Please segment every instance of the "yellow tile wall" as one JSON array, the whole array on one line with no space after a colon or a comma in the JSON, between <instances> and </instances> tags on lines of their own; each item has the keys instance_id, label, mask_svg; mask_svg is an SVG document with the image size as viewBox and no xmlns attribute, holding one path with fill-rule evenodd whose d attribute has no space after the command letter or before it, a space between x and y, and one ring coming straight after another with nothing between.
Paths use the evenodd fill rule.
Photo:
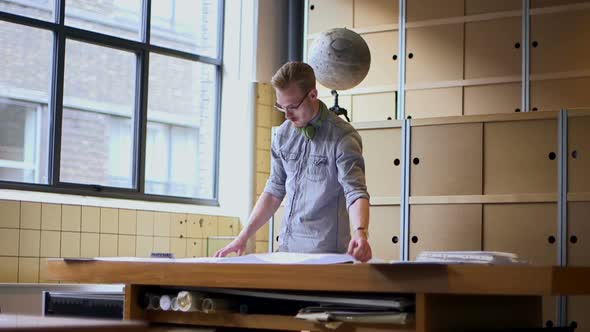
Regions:
<instances>
[{"instance_id":1,"label":"yellow tile wall","mask_svg":"<svg viewBox=\"0 0 590 332\"><path fill-rule=\"evenodd\" d=\"M279 126L284 120L284 115L273 108L276 101L276 97L274 89L270 84L264 83L257 83L257 89L256 112L256 145L255 158L256 164L255 175L255 195L256 199L262 194L267 180L270 174L270 155L271 133L272 127ZM268 240L268 236L269 228L267 223L256 232L255 239L255 252L266 252L268 247L262 243Z\"/></svg>"},{"instance_id":2,"label":"yellow tile wall","mask_svg":"<svg viewBox=\"0 0 590 332\"><path fill-rule=\"evenodd\" d=\"M0 200L0 283L56 283L47 275L47 262L49 258L65 258L111 256L125 256L148 257L153 252L172 252L178 257L201 257L207 254L207 237L234 236L241 230L239 218L227 216L214 216L98 207L21 201Z\"/></svg>"}]
</instances>

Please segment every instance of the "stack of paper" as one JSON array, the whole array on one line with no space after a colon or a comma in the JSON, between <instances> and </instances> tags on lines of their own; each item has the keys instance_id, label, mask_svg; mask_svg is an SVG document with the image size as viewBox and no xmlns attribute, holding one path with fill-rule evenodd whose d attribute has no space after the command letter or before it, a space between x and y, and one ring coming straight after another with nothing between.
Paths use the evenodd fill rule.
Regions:
<instances>
[{"instance_id":1,"label":"stack of paper","mask_svg":"<svg viewBox=\"0 0 590 332\"><path fill-rule=\"evenodd\" d=\"M416 257L416 262L459 263L490 264L495 264L499 265L506 264L522 264L527 262L520 259L516 254L512 253L488 251L423 251Z\"/></svg>"},{"instance_id":2,"label":"stack of paper","mask_svg":"<svg viewBox=\"0 0 590 332\"><path fill-rule=\"evenodd\" d=\"M321 323L332 322L348 322L361 323L384 324L407 324L412 316L411 313L396 310L354 306L338 305L324 305L316 307L307 307L300 310L296 317L300 319Z\"/></svg>"}]
</instances>

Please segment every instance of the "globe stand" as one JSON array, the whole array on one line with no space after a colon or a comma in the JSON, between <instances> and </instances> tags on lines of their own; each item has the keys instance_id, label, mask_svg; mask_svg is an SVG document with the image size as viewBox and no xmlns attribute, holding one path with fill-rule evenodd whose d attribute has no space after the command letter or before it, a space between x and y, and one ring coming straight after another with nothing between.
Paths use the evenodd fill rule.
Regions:
<instances>
[{"instance_id":1,"label":"globe stand","mask_svg":"<svg viewBox=\"0 0 590 332\"><path fill-rule=\"evenodd\" d=\"M337 115L344 115L344 116L348 122L351 122L347 115L347 110L343 108L338 105L338 96L339 96L336 90L332 90L331 93L331 95L335 97L335 101L334 106L330 107L329 110L333 112Z\"/></svg>"}]
</instances>

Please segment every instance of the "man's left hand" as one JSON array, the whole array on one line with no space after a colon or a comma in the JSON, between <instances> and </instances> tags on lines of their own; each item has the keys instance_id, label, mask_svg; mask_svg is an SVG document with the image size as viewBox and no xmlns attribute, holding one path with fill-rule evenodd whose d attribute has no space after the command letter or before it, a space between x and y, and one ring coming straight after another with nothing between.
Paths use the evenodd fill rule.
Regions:
<instances>
[{"instance_id":1,"label":"man's left hand","mask_svg":"<svg viewBox=\"0 0 590 332\"><path fill-rule=\"evenodd\" d=\"M351 255L357 260L362 262L366 262L372 258L372 251L366 236L360 236L356 234L354 235L349 244L347 254Z\"/></svg>"}]
</instances>

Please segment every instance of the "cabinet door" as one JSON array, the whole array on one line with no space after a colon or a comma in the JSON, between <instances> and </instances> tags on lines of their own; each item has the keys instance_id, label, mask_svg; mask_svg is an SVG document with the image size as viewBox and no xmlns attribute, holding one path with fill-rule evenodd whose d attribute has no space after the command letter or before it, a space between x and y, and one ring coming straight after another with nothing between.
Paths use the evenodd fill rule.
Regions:
<instances>
[{"instance_id":1,"label":"cabinet door","mask_svg":"<svg viewBox=\"0 0 590 332\"><path fill-rule=\"evenodd\" d=\"M490 251L500 251L516 253L522 258L536 265L555 265L557 261L557 215L556 204L550 203L542 204L490 204L484 205L483 222L483 249Z\"/></svg>"},{"instance_id":2,"label":"cabinet door","mask_svg":"<svg viewBox=\"0 0 590 332\"><path fill-rule=\"evenodd\" d=\"M352 107L353 111L351 120L354 122L379 121L396 119L396 92L386 92L388 93L365 94L352 96Z\"/></svg>"},{"instance_id":3,"label":"cabinet door","mask_svg":"<svg viewBox=\"0 0 590 332\"><path fill-rule=\"evenodd\" d=\"M465 23L465 78L470 79L505 76L517 76L521 75L522 69L521 37L522 31L522 20L519 16L497 20Z\"/></svg>"},{"instance_id":4,"label":"cabinet door","mask_svg":"<svg viewBox=\"0 0 590 332\"><path fill-rule=\"evenodd\" d=\"M464 54L463 46L464 40L464 29L463 24L450 24L429 27L411 28L407 29L406 72L406 81L409 84L442 81L463 80Z\"/></svg>"},{"instance_id":5,"label":"cabinet door","mask_svg":"<svg viewBox=\"0 0 590 332\"><path fill-rule=\"evenodd\" d=\"M399 6L398 1L384 0L365 0L363 1L354 1L354 27L357 28L369 27L383 25L398 24L399 18Z\"/></svg>"},{"instance_id":6,"label":"cabinet door","mask_svg":"<svg viewBox=\"0 0 590 332\"><path fill-rule=\"evenodd\" d=\"M400 206L370 206L370 212L369 235L369 242L372 249L373 257L383 259L389 261L396 260L400 260L400 247L401 243L400 230Z\"/></svg>"},{"instance_id":7,"label":"cabinet door","mask_svg":"<svg viewBox=\"0 0 590 332\"><path fill-rule=\"evenodd\" d=\"M508 11L521 10L522 6L522 2L511 0L496 0L492 1L486 0L465 0L465 15L472 15L488 13L495 12Z\"/></svg>"},{"instance_id":8,"label":"cabinet door","mask_svg":"<svg viewBox=\"0 0 590 332\"><path fill-rule=\"evenodd\" d=\"M579 117L569 117L568 124L568 192L590 192L590 116Z\"/></svg>"},{"instance_id":9,"label":"cabinet door","mask_svg":"<svg viewBox=\"0 0 590 332\"><path fill-rule=\"evenodd\" d=\"M473 86L468 86L464 87L464 115L474 115L521 112L521 83L508 83L506 84L500 84Z\"/></svg>"},{"instance_id":10,"label":"cabinet door","mask_svg":"<svg viewBox=\"0 0 590 332\"><path fill-rule=\"evenodd\" d=\"M482 228L482 208L480 204L467 204L463 205L455 204L447 205L410 205L410 223L409 227L410 241L410 259L413 261L420 252L432 250L434 251L481 250L482 246L481 240Z\"/></svg>"},{"instance_id":11,"label":"cabinet door","mask_svg":"<svg viewBox=\"0 0 590 332\"><path fill-rule=\"evenodd\" d=\"M530 3L530 7L533 8L539 8L555 6L560 6L570 4L581 3L588 2L588 0L531 0Z\"/></svg>"},{"instance_id":12,"label":"cabinet door","mask_svg":"<svg viewBox=\"0 0 590 332\"><path fill-rule=\"evenodd\" d=\"M436 0L407 0L407 12L406 14L408 22L426 20L463 16L464 8L464 0L447 0L443 2Z\"/></svg>"},{"instance_id":13,"label":"cabinet door","mask_svg":"<svg viewBox=\"0 0 590 332\"><path fill-rule=\"evenodd\" d=\"M309 0L307 11L308 19L308 34L313 34L334 28L353 27L353 0Z\"/></svg>"},{"instance_id":14,"label":"cabinet door","mask_svg":"<svg viewBox=\"0 0 590 332\"><path fill-rule=\"evenodd\" d=\"M365 174L367 187L368 191L372 197L400 197L401 159L401 128L388 128L386 129L364 129L358 131L362 138L363 144L363 155L365 162Z\"/></svg>"},{"instance_id":15,"label":"cabinet door","mask_svg":"<svg viewBox=\"0 0 590 332\"><path fill-rule=\"evenodd\" d=\"M405 113L407 117L412 119L433 117L456 116L462 115L463 91L461 87L455 87L451 88L444 88L417 90L407 90L405 104L406 108Z\"/></svg>"},{"instance_id":16,"label":"cabinet door","mask_svg":"<svg viewBox=\"0 0 590 332\"><path fill-rule=\"evenodd\" d=\"M531 67L531 74L536 74L562 72L585 71L590 70L590 46L588 42L590 39L590 10L580 10L531 16L531 49L530 53Z\"/></svg>"},{"instance_id":17,"label":"cabinet door","mask_svg":"<svg viewBox=\"0 0 590 332\"><path fill-rule=\"evenodd\" d=\"M568 266L590 266L590 202L570 202L568 205L568 243L567 247L568 261ZM567 316L568 324L575 323L578 327L577 331L582 331L586 332L590 331L590 320L588 317L588 308L590 308L590 296L569 296L567 302Z\"/></svg>"},{"instance_id":18,"label":"cabinet door","mask_svg":"<svg viewBox=\"0 0 590 332\"><path fill-rule=\"evenodd\" d=\"M368 45L371 55L371 63L368 74L357 87L371 87L397 84L398 70L398 62L397 58L398 50L398 31L388 31L386 32L370 33L362 35Z\"/></svg>"},{"instance_id":19,"label":"cabinet door","mask_svg":"<svg viewBox=\"0 0 590 332\"><path fill-rule=\"evenodd\" d=\"M564 108L590 108L590 94L588 92L590 85L590 77L583 77L581 78L555 79L547 80L535 80L531 81L531 110L536 111L557 111Z\"/></svg>"},{"instance_id":20,"label":"cabinet door","mask_svg":"<svg viewBox=\"0 0 590 332\"><path fill-rule=\"evenodd\" d=\"M567 245L568 266L590 266L590 202L569 202L568 205L568 247Z\"/></svg>"},{"instance_id":21,"label":"cabinet door","mask_svg":"<svg viewBox=\"0 0 590 332\"><path fill-rule=\"evenodd\" d=\"M478 195L482 193L482 123L476 123L461 124L424 126L411 127L411 147L410 196L447 195Z\"/></svg>"},{"instance_id":22,"label":"cabinet door","mask_svg":"<svg viewBox=\"0 0 590 332\"><path fill-rule=\"evenodd\" d=\"M484 194L544 193L555 193L557 189L557 120L530 120L528 121L519 121L488 123L484 124Z\"/></svg>"}]
</instances>

